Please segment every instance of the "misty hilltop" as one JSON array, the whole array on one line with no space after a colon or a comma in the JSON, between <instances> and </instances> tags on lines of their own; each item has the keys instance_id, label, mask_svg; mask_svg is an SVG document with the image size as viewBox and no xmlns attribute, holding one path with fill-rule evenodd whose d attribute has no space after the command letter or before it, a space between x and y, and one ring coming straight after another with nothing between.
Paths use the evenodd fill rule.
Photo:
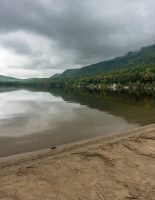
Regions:
<instances>
[{"instance_id":1,"label":"misty hilltop","mask_svg":"<svg viewBox=\"0 0 155 200\"><path fill-rule=\"evenodd\" d=\"M72 76L84 76L93 75L104 72L119 69L130 68L141 65L155 64L155 44L153 45L141 48L139 51L128 52L127 54L121 57L117 57L113 59L90 65L91 66L88 66L76 69L69 69L63 72L60 77L67 78L68 78Z\"/></svg>"}]
</instances>

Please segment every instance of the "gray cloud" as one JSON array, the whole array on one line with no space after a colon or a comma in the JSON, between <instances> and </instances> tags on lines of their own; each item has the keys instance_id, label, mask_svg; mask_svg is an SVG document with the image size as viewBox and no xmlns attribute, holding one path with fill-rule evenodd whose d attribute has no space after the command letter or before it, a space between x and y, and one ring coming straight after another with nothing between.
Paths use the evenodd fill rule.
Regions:
<instances>
[{"instance_id":1,"label":"gray cloud","mask_svg":"<svg viewBox=\"0 0 155 200\"><path fill-rule=\"evenodd\" d=\"M5 74L27 77L35 76L49 76L56 72L60 72L67 68L73 68L91 64L97 62L110 58L124 54L128 51L136 49L146 45L153 44L155 39L154 37L155 33L155 1L151 0L136 0L132 1L124 0L86 0L82 1L78 0L32 0L6 0L0 2L0 70ZM9 61L6 62L7 54Z\"/></svg>"}]
</instances>

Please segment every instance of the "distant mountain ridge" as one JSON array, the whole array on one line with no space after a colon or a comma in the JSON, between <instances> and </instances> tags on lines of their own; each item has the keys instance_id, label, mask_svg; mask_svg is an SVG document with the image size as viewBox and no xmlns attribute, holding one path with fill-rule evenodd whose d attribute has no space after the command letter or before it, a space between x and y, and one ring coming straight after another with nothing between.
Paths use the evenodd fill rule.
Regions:
<instances>
[{"instance_id":1,"label":"distant mountain ridge","mask_svg":"<svg viewBox=\"0 0 155 200\"><path fill-rule=\"evenodd\" d=\"M115 70L115 69L130 68L136 66L147 64L155 64L155 44L153 45L141 48L139 51L129 52L126 55L119 57L94 64L85 67L74 69L68 69L63 72L59 77L62 78L68 78L78 76L86 76L93 75L101 73L108 71Z\"/></svg>"},{"instance_id":2,"label":"distant mountain ridge","mask_svg":"<svg viewBox=\"0 0 155 200\"><path fill-rule=\"evenodd\" d=\"M91 76L99 74L104 74L102 73L115 70L119 69L118 70L144 66L155 65L155 44L153 45L141 48L139 51L129 52L126 55L101 62L84 67L80 68L73 69L69 69L65 70L62 74L56 74L48 78L35 78L23 79L6 76L0 75L0 82L7 82L12 83L16 82L24 84L25 83L31 83L35 82L35 83L43 81L49 82L48 81L59 79L60 80L66 78L82 77L87 76Z\"/></svg>"},{"instance_id":3,"label":"distant mountain ridge","mask_svg":"<svg viewBox=\"0 0 155 200\"><path fill-rule=\"evenodd\" d=\"M6 82L4 81L9 82L13 82L21 80L20 79L12 77L1 75L0 76L0 81Z\"/></svg>"}]
</instances>

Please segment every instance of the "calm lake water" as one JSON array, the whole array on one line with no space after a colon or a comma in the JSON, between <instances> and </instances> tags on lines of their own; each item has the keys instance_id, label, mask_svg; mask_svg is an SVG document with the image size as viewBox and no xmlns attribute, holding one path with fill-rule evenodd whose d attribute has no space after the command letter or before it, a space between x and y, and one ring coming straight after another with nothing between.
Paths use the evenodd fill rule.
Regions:
<instances>
[{"instance_id":1,"label":"calm lake water","mask_svg":"<svg viewBox=\"0 0 155 200\"><path fill-rule=\"evenodd\" d=\"M0 94L0 157L36 150L82 140L94 137L108 135L147 124L151 123L155 121L155 105L154 100L148 97L138 98L129 97L125 95L118 96L118 95L93 94L85 92L65 91L53 90L55 91L31 91L23 89L17 90L11 90L1 89Z\"/></svg>"}]
</instances>

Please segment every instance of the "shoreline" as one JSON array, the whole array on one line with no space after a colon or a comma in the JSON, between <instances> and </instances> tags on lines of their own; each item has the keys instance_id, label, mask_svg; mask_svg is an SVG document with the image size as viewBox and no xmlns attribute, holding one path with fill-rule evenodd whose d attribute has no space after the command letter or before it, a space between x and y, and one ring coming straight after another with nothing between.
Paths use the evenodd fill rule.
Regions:
<instances>
[{"instance_id":1,"label":"shoreline","mask_svg":"<svg viewBox=\"0 0 155 200\"><path fill-rule=\"evenodd\" d=\"M20 199L27 200L43 199L50 200L71 200L75 199L80 200L108 200L115 199L121 200L128 199L153 200L155 195L155 123L123 132L116 135L111 135L59 146L55 149L50 149L50 148L7 157L0 159L0 199L11 200L9 199L16 200Z\"/></svg>"},{"instance_id":2,"label":"shoreline","mask_svg":"<svg viewBox=\"0 0 155 200\"><path fill-rule=\"evenodd\" d=\"M53 156L56 154L62 153L68 151L82 147L88 145L94 144L102 141L109 140L117 140L121 139L125 137L125 138L132 134L135 134L135 131L143 131L148 128L155 129L155 123L151 123L153 124L150 124L130 129L116 133L111 134L107 134L103 136L99 136L91 138L68 143L61 145L48 147L48 148L41 149L28 152L11 155L3 157L0 158L0 168L6 165L13 165L17 162L18 163L25 162L31 160L35 160L44 157L49 156Z\"/></svg>"}]
</instances>

